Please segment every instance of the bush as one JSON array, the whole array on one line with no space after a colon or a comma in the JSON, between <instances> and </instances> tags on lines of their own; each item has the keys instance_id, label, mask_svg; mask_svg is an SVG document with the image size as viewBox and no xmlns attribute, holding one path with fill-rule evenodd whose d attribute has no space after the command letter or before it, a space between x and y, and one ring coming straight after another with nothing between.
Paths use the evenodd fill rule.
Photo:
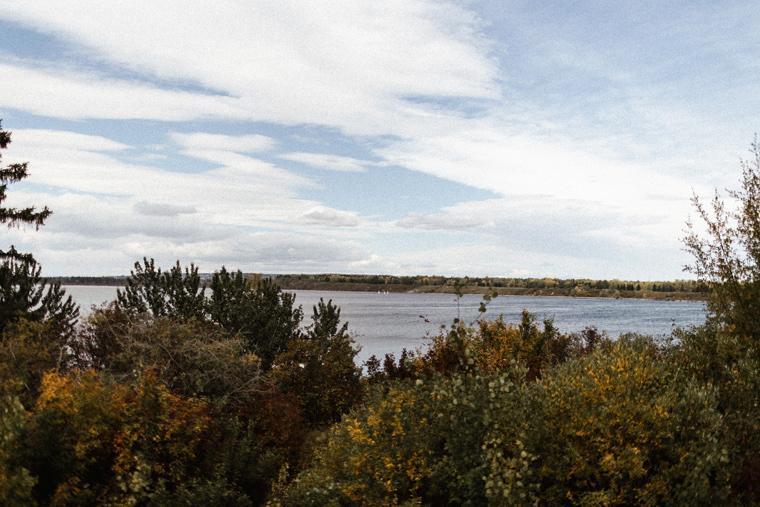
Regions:
<instances>
[{"instance_id":1,"label":"bush","mask_svg":"<svg viewBox=\"0 0 760 507\"><path fill-rule=\"evenodd\" d=\"M66 340L57 330L55 324L49 321L43 322L37 322L22 320L8 326L0 337L0 390L6 394L13 393L19 397L25 407L31 408L38 395L41 381L44 374L48 371L60 368L65 361L67 349Z\"/></svg>"},{"instance_id":2,"label":"bush","mask_svg":"<svg viewBox=\"0 0 760 507\"><path fill-rule=\"evenodd\" d=\"M277 355L285 351L290 341L300 337L300 326L303 316L301 308L295 306L295 295L284 292L269 279L255 278L251 280L243 276L242 272L230 273L223 267L213 275L210 296L207 300L197 267L193 265L183 270L179 262L166 273L156 267L153 259L144 259L143 264L135 263L135 268L127 279L124 291L118 291L116 304L110 313L123 313L133 317L138 316L153 318L169 317L175 320L193 320L215 323L231 333L240 335L248 352L255 354L260 358L262 370L268 370Z\"/></svg>"},{"instance_id":3,"label":"bush","mask_svg":"<svg viewBox=\"0 0 760 507\"><path fill-rule=\"evenodd\" d=\"M693 203L707 235L703 235L692 223L688 223L688 235L683 239L686 247L695 260L686 269L696 275L699 281L708 285L711 290L708 306L715 323L725 326L726 331L760 340L760 248L760 159L760 144L756 138L751 147L751 159L742 162L741 189L728 192L736 205L735 211L732 206L727 207L717 192L708 207L695 194Z\"/></svg>"},{"instance_id":4,"label":"bush","mask_svg":"<svg viewBox=\"0 0 760 507\"><path fill-rule=\"evenodd\" d=\"M366 407L353 416L348 416L328 431L323 445L317 449L312 466L297 477L286 490L281 501L286 505L341 505L364 504L387 505L400 504L405 500L418 498L422 491L423 481L430 475L429 460L428 430L431 416L429 390L416 390L406 385L392 386L385 396L377 395Z\"/></svg>"},{"instance_id":5,"label":"bush","mask_svg":"<svg viewBox=\"0 0 760 507\"><path fill-rule=\"evenodd\" d=\"M230 488L243 494L251 501L258 505L263 504L283 468L297 461L303 440L304 430L297 404L272 392L269 399L258 399L251 409L256 413L248 417L237 414L216 415L212 423L208 438L204 443L200 454L204 459L193 475L199 480L214 478L215 484L221 481Z\"/></svg>"},{"instance_id":6,"label":"bush","mask_svg":"<svg viewBox=\"0 0 760 507\"><path fill-rule=\"evenodd\" d=\"M135 321L146 320L145 316L135 316L125 311L115 302L111 302L94 309L69 343L69 355L67 364L70 368L82 370L91 369L98 371L105 369L122 350L123 339L129 332L129 328Z\"/></svg>"},{"instance_id":7,"label":"bush","mask_svg":"<svg viewBox=\"0 0 760 507\"><path fill-rule=\"evenodd\" d=\"M727 333L714 324L681 331L677 334L678 344L673 353L673 361L678 367L704 384L713 386L717 392L719 410L723 417L721 443L728 452L729 461L724 465L732 479L732 492L745 505L760 503L760 404L757 397L760 392L760 352L754 339Z\"/></svg>"},{"instance_id":8,"label":"bush","mask_svg":"<svg viewBox=\"0 0 760 507\"><path fill-rule=\"evenodd\" d=\"M515 476L531 458L524 450L533 418L527 417L538 408L535 388L510 380L516 377L524 377L524 370L498 376L479 376L456 374L452 377L394 383L385 390L378 389L364 408L331 428L322 447L318 448L311 467L295 478L280 500L287 505L384 505L441 504L478 505L503 497L505 489L518 500L527 491Z\"/></svg>"},{"instance_id":9,"label":"bush","mask_svg":"<svg viewBox=\"0 0 760 507\"><path fill-rule=\"evenodd\" d=\"M726 503L729 499L728 452L721 444L722 422L716 391L671 367L665 352L649 340L624 338L618 343L545 371L541 380L529 382L530 368L513 366L499 374L458 373L409 382L399 381L377 391L366 406L331 429L322 447L317 449L311 466L295 478L281 499L285 504L390 505L417 502L426 504L513 505L535 504L638 505Z\"/></svg>"},{"instance_id":10,"label":"bush","mask_svg":"<svg viewBox=\"0 0 760 507\"><path fill-rule=\"evenodd\" d=\"M247 392L255 389L260 379L260 363L257 357L248 351L242 338L229 333L214 324L192 320L177 321L164 317L152 319L137 316L111 323L107 309L105 314L96 312L91 319L81 341L88 344L90 349L108 352L100 356L98 361L101 371L122 381L131 381L144 370L149 369L167 387L174 393L184 396L202 397L225 403L244 400Z\"/></svg>"},{"instance_id":11,"label":"bush","mask_svg":"<svg viewBox=\"0 0 760 507\"><path fill-rule=\"evenodd\" d=\"M607 351L564 364L553 371L541 383L545 393L545 419L547 439L540 454L542 500L552 503L570 502L585 505L621 505L701 504L725 501L728 493L725 470L726 452L718 443L722 420L718 409L715 390L688 377L676 375L662 357L662 352L651 341L622 339Z\"/></svg>"},{"instance_id":12,"label":"bush","mask_svg":"<svg viewBox=\"0 0 760 507\"><path fill-rule=\"evenodd\" d=\"M35 481L27 469L18 462L19 447L23 445L21 440L24 427L27 421L27 416L23 407L18 399L5 395L0 401L0 504L10 506L34 504L32 493Z\"/></svg>"},{"instance_id":13,"label":"bush","mask_svg":"<svg viewBox=\"0 0 760 507\"><path fill-rule=\"evenodd\" d=\"M34 490L37 502L48 504L89 504L102 503L133 504L147 502L155 492L166 489L173 490L190 478L188 474L196 460L198 448L209 422L206 405L202 401L181 398L172 394L151 374L147 374L133 387L104 382L95 372L89 371L76 376L66 376L50 373L43 378L41 393L24 435L20 462L39 480Z\"/></svg>"},{"instance_id":14,"label":"bush","mask_svg":"<svg viewBox=\"0 0 760 507\"><path fill-rule=\"evenodd\" d=\"M207 507L251 507L255 505L251 499L231 484L223 477L213 477L209 478L194 478L180 485L175 492L160 491L151 498L150 504L159 507L194 507L200 505Z\"/></svg>"},{"instance_id":15,"label":"bush","mask_svg":"<svg viewBox=\"0 0 760 507\"><path fill-rule=\"evenodd\" d=\"M397 364L391 354L386 356L381 368L380 361L373 356L366 363L369 379L374 383L386 380L420 378L437 374L452 374L457 372L498 373L510 370L515 363L527 368L527 378L531 380L540 377L544 370L562 362L588 354L601 347L607 347L611 342L608 336L591 327L579 333L562 334L555 328L552 319L545 320L541 328L532 314L524 310L520 325L507 324L501 317L495 320L480 319L475 328L456 323L449 330L433 337L428 350L409 353L404 350Z\"/></svg>"}]
</instances>

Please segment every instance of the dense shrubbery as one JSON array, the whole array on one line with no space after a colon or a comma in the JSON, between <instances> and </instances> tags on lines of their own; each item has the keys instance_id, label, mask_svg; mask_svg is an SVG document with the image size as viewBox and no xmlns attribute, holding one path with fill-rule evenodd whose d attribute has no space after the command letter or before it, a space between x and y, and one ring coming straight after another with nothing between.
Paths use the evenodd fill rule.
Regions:
<instances>
[{"instance_id":1,"label":"dense shrubbery","mask_svg":"<svg viewBox=\"0 0 760 507\"><path fill-rule=\"evenodd\" d=\"M754 339L738 335L715 323L678 333L674 340L658 342L634 335L614 341L590 328L579 334L561 334L549 320L538 324L527 311L518 324L482 320L470 328L459 322L432 339L428 349L368 362L366 377L354 363L355 350L336 306L320 301L307 327L299 325L266 371L240 329L227 329L205 311L192 316L130 311L118 303L98 309L73 338L54 334L44 323L20 321L4 333L1 375L6 396L1 416L0 475L5 503L77 504L118 503L190 505L200 500L217 505L254 505L269 502L282 505L547 504L614 505L705 504L746 504L757 502L759 356Z\"/></svg>"},{"instance_id":2,"label":"dense shrubbery","mask_svg":"<svg viewBox=\"0 0 760 507\"><path fill-rule=\"evenodd\" d=\"M730 501L753 485L731 483L731 453L739 453L751 460L759 447L745 440L755 438L756 427L726 429L719 390L680 370L671 354L682 355L682 350L661 349L645 338L625 338L544 371L540 379L530 380L528 360L516 361L498 371L460 371L447 375L437 373L424 379L395 381L384 391L378 391L362 409L332 428L309 468L295 479L281 500L287 505L323 505L336 498L341 506L361 501L370 505L392 505L405 503L508 504L655 505L671 503L685 505ZM737 440L755 447L744 448ZM748 377L760 374L756 368Z\"/></svg>"},{"instance_id":3,"label":"dense shrubbery","mask_svg":"<svg viewBox=\"0 0 760 507\"><path fill-rule=\"evenodd\" d=\"M209 424L208 406L202 401L173 394L149 372L133 384L110 383L92 371L65 375L50 373L45 375L40 394L25 432L20 461L37 480L34 492L38 502L58 505L111 503L116 504L142 503L164 488L172 488L190 478L199 448Z\"/></svg>"},{"instance_id":4,"label":"dense shrubbery","mask_svg":"<svg viewBox=\"0 0 760 507\"><path fill-rule=\"evenodd\" d=\"M213 279L211 297L205 298L194 267L184 270L178 264L166 273L147 260L135 270L119 300L97 309L74 333L61 327L53 318L38 320L19 319L7 325L0 340L0 384L4 394L0 424L4 431L0 446L0 503L158 505L193 505L199 500L216 505L264 503L274 482L287 479L287 469L299 470L310 435L336 421L363 398L360 370L353 361L357 350L333 303L320 301L308 326L301 327L302 309L294 305L294 298L268 281L245 279L241 273L231 274L223 269ZM271 358L265 364L259 354Z\"/></svg>"},{"instance_id":5,"label":"dense shrubbery","mask_svg":"<svg viewBox=\"0 0 760 507\"><path fill-rule=\"evenodd\" d=\"M18 321L3 334L0 373L5 394L0 415L0 498L5 504L95 504L192 505L202 500L213 505L254 505L266 502L285 505L504 504L656 505L663 504L749 504L757 501L760 359L754 338L737 335L714 320L701 328L679 331L674 340L659 342L635 335L614 341L590 328L579 334L561 334L549 320L538 324L527 311L519 324L481 320L472 328L459 323L432 339L428 349L368 362L365 378L354 364L355 350L336 306L321 301L314 309L310 326L298 326L266 371L240 329L227 329L204 308L202 313L177 315L170 311L130 311L122 302L97 309L72 339L44 322Z\"/></svg>"}]
</instances>

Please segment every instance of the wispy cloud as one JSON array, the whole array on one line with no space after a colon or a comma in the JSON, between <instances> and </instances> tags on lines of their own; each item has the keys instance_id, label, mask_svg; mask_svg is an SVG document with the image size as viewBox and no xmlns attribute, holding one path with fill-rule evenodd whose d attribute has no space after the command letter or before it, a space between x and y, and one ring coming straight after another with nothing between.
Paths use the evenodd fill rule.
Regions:
<instances>
[{"instance_id":1,"label":"wispy cloud","mask_svg":"<svg viewBox=\"0 0 760 507\"><path fill-rule=\"evenodd\" d=\"M454 4L399 0L379 4L367 1L329 2L316 9L306 9L297 2L286 1L263 4L241 2L178 8L173 2L152 2L149 16L134 16L137 5L127 2L106 6L100 2L67 0L53 3L21 0L2 12L0 17L58 35L87 55L126 67L142 76L172 83L192 83L216 94L195 93L88 75L56 77L54 73L8 66L2 69L7 81L24 85L23 93L1 105L31 109L40 114L80 118L118 117L175 120L215 117L241 118L289 123L309 123L335 126L352 133L385 133L394 122L408 118L406 96L433 96L498 98L497 67L484 53L485 41L477 32L477 18Z\"/></svg>"},{"instance_id":2,"label":"wispy cloud","mask_svg":"<svg viewBox=\"0 0 760 507\"><path fill-rule=\"evenodd\" d=\"M241 119L246 118L250 115L237 105L238 101L230 97L210 95L161 88L147 83L106 77L98 73L84 70L62 70L55 68L33 68L16 64L0 63L0 74L4 75L0 83L0 108L26 111L41 116L70 119L135 119L173 121L210 118Z\"/></svg>"}]
</instances>

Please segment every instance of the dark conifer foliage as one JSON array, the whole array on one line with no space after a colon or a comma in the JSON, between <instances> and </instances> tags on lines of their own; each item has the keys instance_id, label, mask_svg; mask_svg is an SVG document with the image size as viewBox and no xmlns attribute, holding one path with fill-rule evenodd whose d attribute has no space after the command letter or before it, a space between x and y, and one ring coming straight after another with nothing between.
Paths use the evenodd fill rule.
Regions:
<instances>
[{"instance_id":1,"label":"dark conifer foliage","mask_svg":"<svg viewBox=\"0 0 760 507\"><path fill-rule=\"evenodd\" d=\"M300 327L303 317L302 309L295 304L295 295L282 291L278 285L268 279L247 279L241 271L229 272L223 267L212 276L209 298L204 295L206 287L201 281L197 267L192 264L183 270L179 262L167 272L162 272L153 259L144 258L142 263L137 263L127 280L125 290L117 292L117 304L119 309L129 314L146 314L155 318L164 317L209 321L219 325L231 333L239 334L244 341L247 351L254 353L262 360L262 369L269 369L276 356L286 350L290 340L300 336Z\"/></svg>"},{"instance_id":2,"label":"dark conifer foliage","mask_svg":"<svg viewBox=\"0 0 760 507\"><path fill-rule=\"evenodd\" d=\"M32 224L37 228L43 225L45 220L53 213L46 207L39 211L34 207L21 208L5 207L2 206L7 197L6 191L9 184L18 182L24 179L28 176L28 163L17 163L4 167L0 167L0 224L7 224L9 227L18 226L22 224ZM0 120L0 149L6 149L11 142L11 132L2 130L2 125ZM5 256L11 253L6 251Z\"/></svg>"},{"instance_id":3,"label":"dark conifer foliage","mask_svg":"<svg viewBox=\"0 0 760 507\"><path fill-rule=\"evenodd\" d=\"M162 272L160 267L156 268L154 259L144 258L142 264L136 262L126 281L125 289L117 291L117 301L120 308L125 311L132 313L149 313L154 317L174 316L187 319L194 318L200 320L205 319L205 299L204 294L205 286L201 282L197 267L192 264L183 270L178 261L168 272Z\"/></svg>"},{"instance_id":4,"label":"dark conifer foliage","mask_svg":"<svg viewBox=\"0 0 760 507\"><path fill-rule=\"evenodd\" d=\"M298 398L306 422L315 427L335 422L362 399L361 370L355 363L355 357L358 352L348 331L348 323L340 323L340 308L330 300L326 303L322 299L313 307L312 322L301 335L287 344L287 351L277 356L272 370L274 378L282 391L291 393Z\"/></svg>"},{"instance_id":5,"label":"dark conifer foliage","mask_svg":"<svg viewBox=\"0 0 760 507\"><path fill-rule=\"evenodd\" d=\"M50 320L56 323L61 334L70 334L75 326L79 313L78 308L57 282L48 286L40 276L41 268L31 254L20 253L12 246L6 251L0 250L0 314L0 334L4 331L7 325L22 318L35 321ZM17 163L4 167L0 167L0 224L5 224L9 227L19 227L26 224L39 228L52 213L46 206L39 211L34 207L18 208L2 206L7 197L8 184L19 182L28 176L28 163ZM0 149L5 149L11 143L11 132L0 129Z\"/></svg>"},{"instance_id":6,"label":"dark conifer foliage","mask_svg":"<svg viewBox=\"0 0 760 507\"><path fill-rule=\"evenodd\" d=\"M35 321L51 320L62 335L71 335L77 322L79 311L77 306L61 287L59 282L46 286L40 276L41 268L34 260L19 260L12 257L17 252L13 248L9 251L10 257L0 264L0 334L4 330L7 324L22 318Z\"/></svg>"},{"instance_id":7,"label":"dark conifer foliage","mask_svg":"<svg viewBox=\"0 0 760 507\"><path fill-rule=\"evenodd\" d=\"M278 285L266 278L249 280L244 277L242 272L230 273L223 267L220 271L214 274L211 285L212 292L209 307L211 319L230 331L240 333L244 339L249 350L260 357L264 370L269 369L276 356L286 350L290 340L299 335L299 329L303 316L302 308L295 305L295 294L283 292Z\"/></svg>"},{"instance_id":8,"label":"dark conifer foliage","mask_svg":"<svg viewBox=\"0 0 760 507\"><path fill-rule=\"evenodd\" d=\"M306 333L307 338L317 340L339 336L345 336L348 332L348 322L344 322L341 326L341 320L340 316L341 312L340 308L330 300L326 304L322 298L313 308L312 323Z\"/></svg>"}]
</instances>

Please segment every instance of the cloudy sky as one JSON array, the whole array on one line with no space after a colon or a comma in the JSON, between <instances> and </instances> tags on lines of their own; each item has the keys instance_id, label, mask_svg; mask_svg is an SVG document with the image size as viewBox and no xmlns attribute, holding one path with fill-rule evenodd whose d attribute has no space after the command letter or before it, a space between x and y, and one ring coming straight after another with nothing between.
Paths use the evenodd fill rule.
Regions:
<instances>
[{"instance_id":1,"label":"cloudy sky","mask_svg":"<svg viewBox=\"0 0 760 507\"><path fill-rule=\"evenodd\" d=\"M207 272L221 265L258 272L329 272L660 279L681 277L686 257L680 245L692 190L703 195L737 182L739 163L759 126L760 12L752 2L580 2L392 0L268 1L178 1L0 0L0 117L14 139L2 162L30 161L31 178L9 188L9 204L46 204L55 211L45 228L6 231L2 242L35 252L47 274L123 274L144 254L164 263L195 261Z\"/></svg>"}]
</instances>

